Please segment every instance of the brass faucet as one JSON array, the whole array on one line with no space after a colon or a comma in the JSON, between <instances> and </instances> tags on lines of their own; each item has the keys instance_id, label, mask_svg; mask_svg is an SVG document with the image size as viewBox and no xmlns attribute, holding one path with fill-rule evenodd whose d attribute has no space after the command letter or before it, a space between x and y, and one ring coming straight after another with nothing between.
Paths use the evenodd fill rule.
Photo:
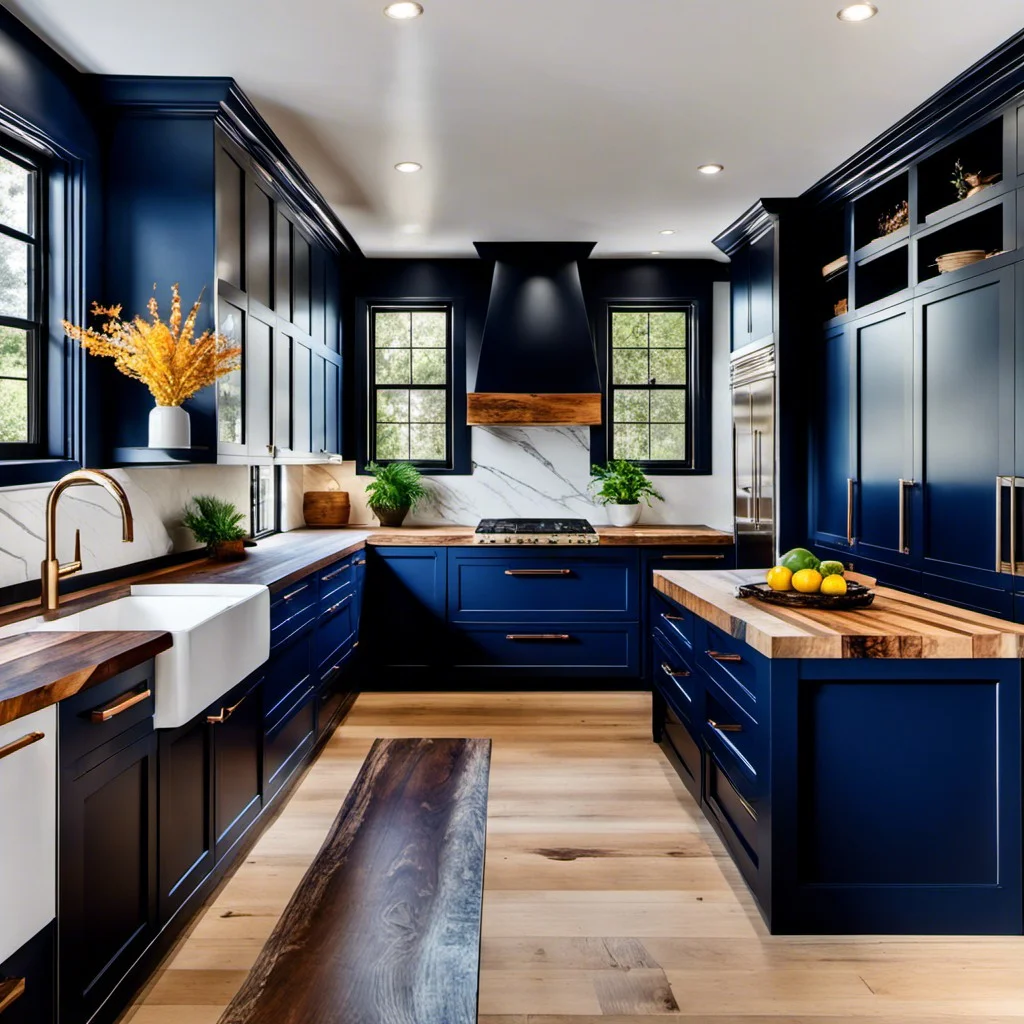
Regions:
<instances>
[{"instance_id":1,"label":"brass faucet","mask_svg":"<svg viewBox=\"0 0 1024 1024\"><path fill-rule=\"evenodd\" d=\"M56 483L48 495L46 510L46 556L41 565L41 604L48 611L56 610L59 606L59 580L82 570L80 538L80 530L76 529L74 560L68 563L60 564L56 552L56 515L58 499L65 489L73 486L94 485L104 488L116 501L121 511L123 527L123 542L133 542L133 516L127 496L120 484L105 472L89 469L80 469L67 474Z\"/></svg>"}]
</instances>

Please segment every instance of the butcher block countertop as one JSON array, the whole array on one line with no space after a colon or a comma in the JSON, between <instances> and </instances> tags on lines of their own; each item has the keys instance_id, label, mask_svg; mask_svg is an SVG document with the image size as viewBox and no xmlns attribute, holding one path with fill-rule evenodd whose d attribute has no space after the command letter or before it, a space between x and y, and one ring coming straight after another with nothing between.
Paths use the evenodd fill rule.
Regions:
<instances>
[{"instance_id":1,"label":"butcher block countertop","mask_svg":"<svg viewBox=\"0 0 1024 1024\"><path fill-rule=\"evenodd\" d=\"M738 585L764 580L762 570L658 571L654 575L655 587L671 599L768 658L847 659L872 658L905 659L955 659L1020 658L1024 652L1024 626L883 587L876 587L876 599L870 607L854 611L795 610L735 596Z\"/></svg>"},{"instance_id":2,"label":"butcher block countertop","mask_svg":"<svg viewBox=\"0 0 1024 1024\"><path fill-rule=\"evenodd\" d=\"M172 646L170 633L149 631L145 632L49 632L29 633L0 640L0 726L74 695L153 658Z\"/></svg>"},{"instance_id":3,"label":"butcher block countertop","mask_svg":"<svg viewBox=\"0 0 1024 1024\"><path fill-rule=\"evenodd\" d=\"M731 545L734 539L732 534L701 525L649 526L640 525L632 527L595 526L602 546L710 546ZM358 527L368 535L367 544L382 546L464 546L474 544L475 526L413 526L396 529L373 527Z\"/></svg>"}]
</instances>

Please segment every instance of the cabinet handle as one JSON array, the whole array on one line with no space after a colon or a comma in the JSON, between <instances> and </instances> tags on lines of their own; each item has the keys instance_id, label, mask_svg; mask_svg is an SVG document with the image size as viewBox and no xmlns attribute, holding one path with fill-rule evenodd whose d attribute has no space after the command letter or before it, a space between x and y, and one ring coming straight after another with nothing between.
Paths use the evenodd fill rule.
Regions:
<instances>
[{"instance_id":1,"label":"cabinet handle","mask_svg":"<svg viewBox=\"0 0 1024 1024\"><path fill-rule=\"evenodd\" d=\"M707 724L713 729L719 732L726 733L739 733L743 731L743 727L739 724L719 723L712 719L708 719Z\"/></svg>"},{"instance_id":2,"label":"cabinet handle","mask_svg":"<svg viewBox=\"0 0 1024 1024\"><path fill-rule=\"evenodd\" d=\"M15 979L6 979L0 980L0 1015L4 1012L24 994L26 986L26 978L17 978Z\"/></svg>"},{"instance_id":3,"label":"cabinet handle","mask_svg":"<svg viewBox=\"0 0 1024 1024\"><path fill-rule=\"evenodd\" d=\"M855 480L852 478L847 478L847 543L851 548L854 544L853 528L854 516L854 490Z\"/></svg>"},{"instance_id":4,"label":"cabinet handle","mask_svg":"<svg viewBox=\"0 0 1024 1024\"><path fill-rule=\"evenodd\" d=\"M709 658L718 662L738 663L743 661L742 655L736 654L723 653L713 650L707 650L706 653Z\"/></svg>"},{"instance_id":5,"label":"cabinet handle","mask_svg":"<svg viewBox=\"0 0 1024 1024\"><path fill-rule=\"evenodd\" d=\"M709 561L719 561L724 560L726 556L723 554L669 554L661 556L663 560Z\"/></svg>"},{"instance_id":6,"label":"cabinet handle","mask_svg":"<svg viewBox=\"0 0 1024 1024\"><path fill-rule=\"evenodd\" d=\"M1018 479L1012 476L1009 481L1010 493L1010 572L1014 577L1016 574L1017 563L1016 556L1016 543L1017 539L1016 534L1016 499Z\"/></svg>"},{"instance_id":7,"label":"cabinet handle","mask_svg":"<svg viewBox=\"0 0 1024 1024\"><path fill-rule=\"evenodd\" d=\"M899 535L898 544L900 553L909 555L910 551L906 536L906 494L907 488L912 488L916 485L914 480L900 478L898 482L899 486Z\"/></svg>"},{"instance_id":8,"label":"cabinet handle","mask_svg":"<svg viewBox=\"0 0 1024 1024\"><path fill-rule=\"evenodd\" d=\"M45 733L41 732L32 732L15 740L0 748L0 760L12 755L25 748L45 738Z\"/></svg>"},{"instance_id":9,"label":"cabinet handle","mask_svg":"<svg viewBox=\"0 0 1024 1024\"><path fill-rule=\"evenodd\" d=\"M208 715L205 721L209 724L222 724L228 721L231 717L245 701L249 695L247 692L234 706L226 708L221 708L219 715Z\"/></svg>"},{"instance_id":10,"label":"cabinet handle","mask_svg":"<svg viewBox=\"0 0 1024 1024\"><path fill-rule=\"evenodd\" d=\"M667 663L663 662L660 667L663 672L668 676L672 678L687 678L691 676L691 672L687 670L675 670Z\"/></svg>"},{"instance_id":11,"label":"cabinet handle","mask_svg":"<svg viewBox=\"0 0 1024 1024\"><path fill-rule=\"evenodd\" d=\"M282 599L283 601L288 602L293 599L308 588L310 584L303 584L294 590L284 595Z\"/></svg>"},{"instance_id":12,"label":"cabinet handle","mask_svg":"<svg viewBox=\"0 0 1024 1024\"><path fill-rule=\"evenodd\" d=\"M114 718L135 706L149 699L152 695L152 690L148 688L140 692L129 692L122 695L103 707L93 710L90 714L90 720L95 723L104 723Z\"/></svg>"},{"instance_id":13,"label":"cabinet handle","mask_svg":"<svg viewBox=\"0 0 1024 1024\"><path fill-rule=\"evenodd\" d=\"M332 615L340 609L351 599L351 594L339 602L330 607L323 613L324 617Z\"/></svg>"},{"instance_id":14,"label":"cabinet handle","mask_svg":"<svg viewBox=\"0 0 1024 1024\"><path fill-rule=\"evenodd\" d=\"M685 622L686 620L683 616L672 615L668 613L661 613L661 617L666 621L671 622Z\"/></svg>"},{"instance_id":15,"label":"cabinet handle","mask_svg":"<svg viewBox=\"0 0 1024 1024\"><path fill-rule=\"evenodd\" d=\"M328 582L348 571L352 568L352 563L349 563L326 575L321 577L321 582Z\"/></svg>"},{"instance_id":16,"label":"cabinet handle","mask_svg":"<svg viewBox=\"0 0 1024 1024\"><path fill-rule=\"evenodd\" d=\"M365 565L367 564L367 560L364 558L365 559L360 559L354 562L353 564L358 566Z\"/></svg>"},{"instance_id":17,"label":"cabinet handle","mask_svg":"<svg viewBox=\"0 0 1024 1024\"><path fill-rule=\"evenodd\" d=\"M568 576L572 574L572 569L506 569L504 575L513 577L520 576L528 577L533 576Z\"/></svg>"},{"instance_id":18,"label":"cabinet handle","mask_svg":"<svg viewBox=\"0 0 1024 1024\"><path fill-rule=\"evenodd\" d=\"M506 640L513 641L567 641L571 639L570 634L506 634Z\"/></svg>"}]
</instances>

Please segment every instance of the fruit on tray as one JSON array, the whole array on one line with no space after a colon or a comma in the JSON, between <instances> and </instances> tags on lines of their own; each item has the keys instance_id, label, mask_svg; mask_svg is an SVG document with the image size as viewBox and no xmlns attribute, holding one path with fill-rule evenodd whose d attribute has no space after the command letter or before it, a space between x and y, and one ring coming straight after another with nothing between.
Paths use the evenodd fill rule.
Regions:
<instances>
[{"instance_id":1,"label":"fruit on tray","mask_svg":"<svg viewBox=\"0 0 1024 1024\"><path fill-rule=\"evenodd\" d=\"M820 593L824 595L833 596L840 596L846 594L847 590L847 584L845 578L839 574L833 574L824 577L820 587Z\"/></svg>"},{"instance_id":2,"label":"fruit on tray","mask_svg":"<svg viewBox=\"0 0 1024 1024\"><path fill-rule=\"evenodd\" d=\"M793 572L788 568L781 565L777 565L768 571L766 580L770 588L774 591L790 591L792 588L792 582Z\"/></svg>"},{"instance_id":3,"label":"fruit on tray","mask_svg":"<svg viewBox=\"0 0 1024 1024\"><path fill-rule=\"evenodd\" d=\"M845 567L841 562L834 560L827 560L822 562L818 567L818 571L825 577L836 575L843 576L845 571Z\"/></svg>"},{"instance_id":4,"label":"fruit on tray","mask_svg":"<svg viewBox=\"0 0 1024 1024\"><path fill-rule=\"evenodd\" d=\"M779 564L795 573L805 569L817 570L820 564L820 560L812 552L805 548L794 548L784 554L780 560Z\"/></svg>"},{"instance_id":5,"label":"fruit on tray","mask_svg":"<svg viewBox=\"0 0 1024 1024\"><path fill-rule=\"evenodd\" d=\"M792 585L795 590L801 593L808 594L818 593L822 587L823 577L815 568L805 568L797 571L793 574L792 581Z\"/></svg>"}]
</instances>

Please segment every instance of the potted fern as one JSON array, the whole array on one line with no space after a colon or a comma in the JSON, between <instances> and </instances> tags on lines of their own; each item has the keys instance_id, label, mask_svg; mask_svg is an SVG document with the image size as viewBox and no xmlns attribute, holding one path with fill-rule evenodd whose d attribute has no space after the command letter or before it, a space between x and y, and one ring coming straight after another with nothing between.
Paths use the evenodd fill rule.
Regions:
<instances>
[{"instance_id":1,"label":"potted fern","mask_svg":"<svg viewBox=\"0 0 1024 1024\"><path fill-rule=\"evenodd\" d=\"M650 507L652 499L663 501L663 497L655 488L639 466L627 460L611 460L604 465L593 465L591 486L595 493L596 503L607 507L611 526L627 527L634 525L640 518L642 501Z\"/></svg>"},{"instance_id":2,"label":"potted fern","mask_svg":"<svg viewBox=\"0 0 1024 1024\"><path fill-rule=\"evenodd\" d=\"M183 524L190 531L197 542L205 544L209 555L215 559L224 561L241 560L246 556L244 544L246 533L241 524L245 517L234 504L210 495L199 495L192 499L184 509Z\"/></svg>"},{"instance_id":3,"label":"potted fern","mask_svg":"<svg viewBox=\"0 0 1024 1024\"><path fill-rule=\"evenodd\" d=\"M384 466L372 461L365 470L375 478L366 487L369 507L382 526L393 527L401 526L406 516L427 494L419 469L407 462L389 462Z\"/></svg>"}]
</instances>

